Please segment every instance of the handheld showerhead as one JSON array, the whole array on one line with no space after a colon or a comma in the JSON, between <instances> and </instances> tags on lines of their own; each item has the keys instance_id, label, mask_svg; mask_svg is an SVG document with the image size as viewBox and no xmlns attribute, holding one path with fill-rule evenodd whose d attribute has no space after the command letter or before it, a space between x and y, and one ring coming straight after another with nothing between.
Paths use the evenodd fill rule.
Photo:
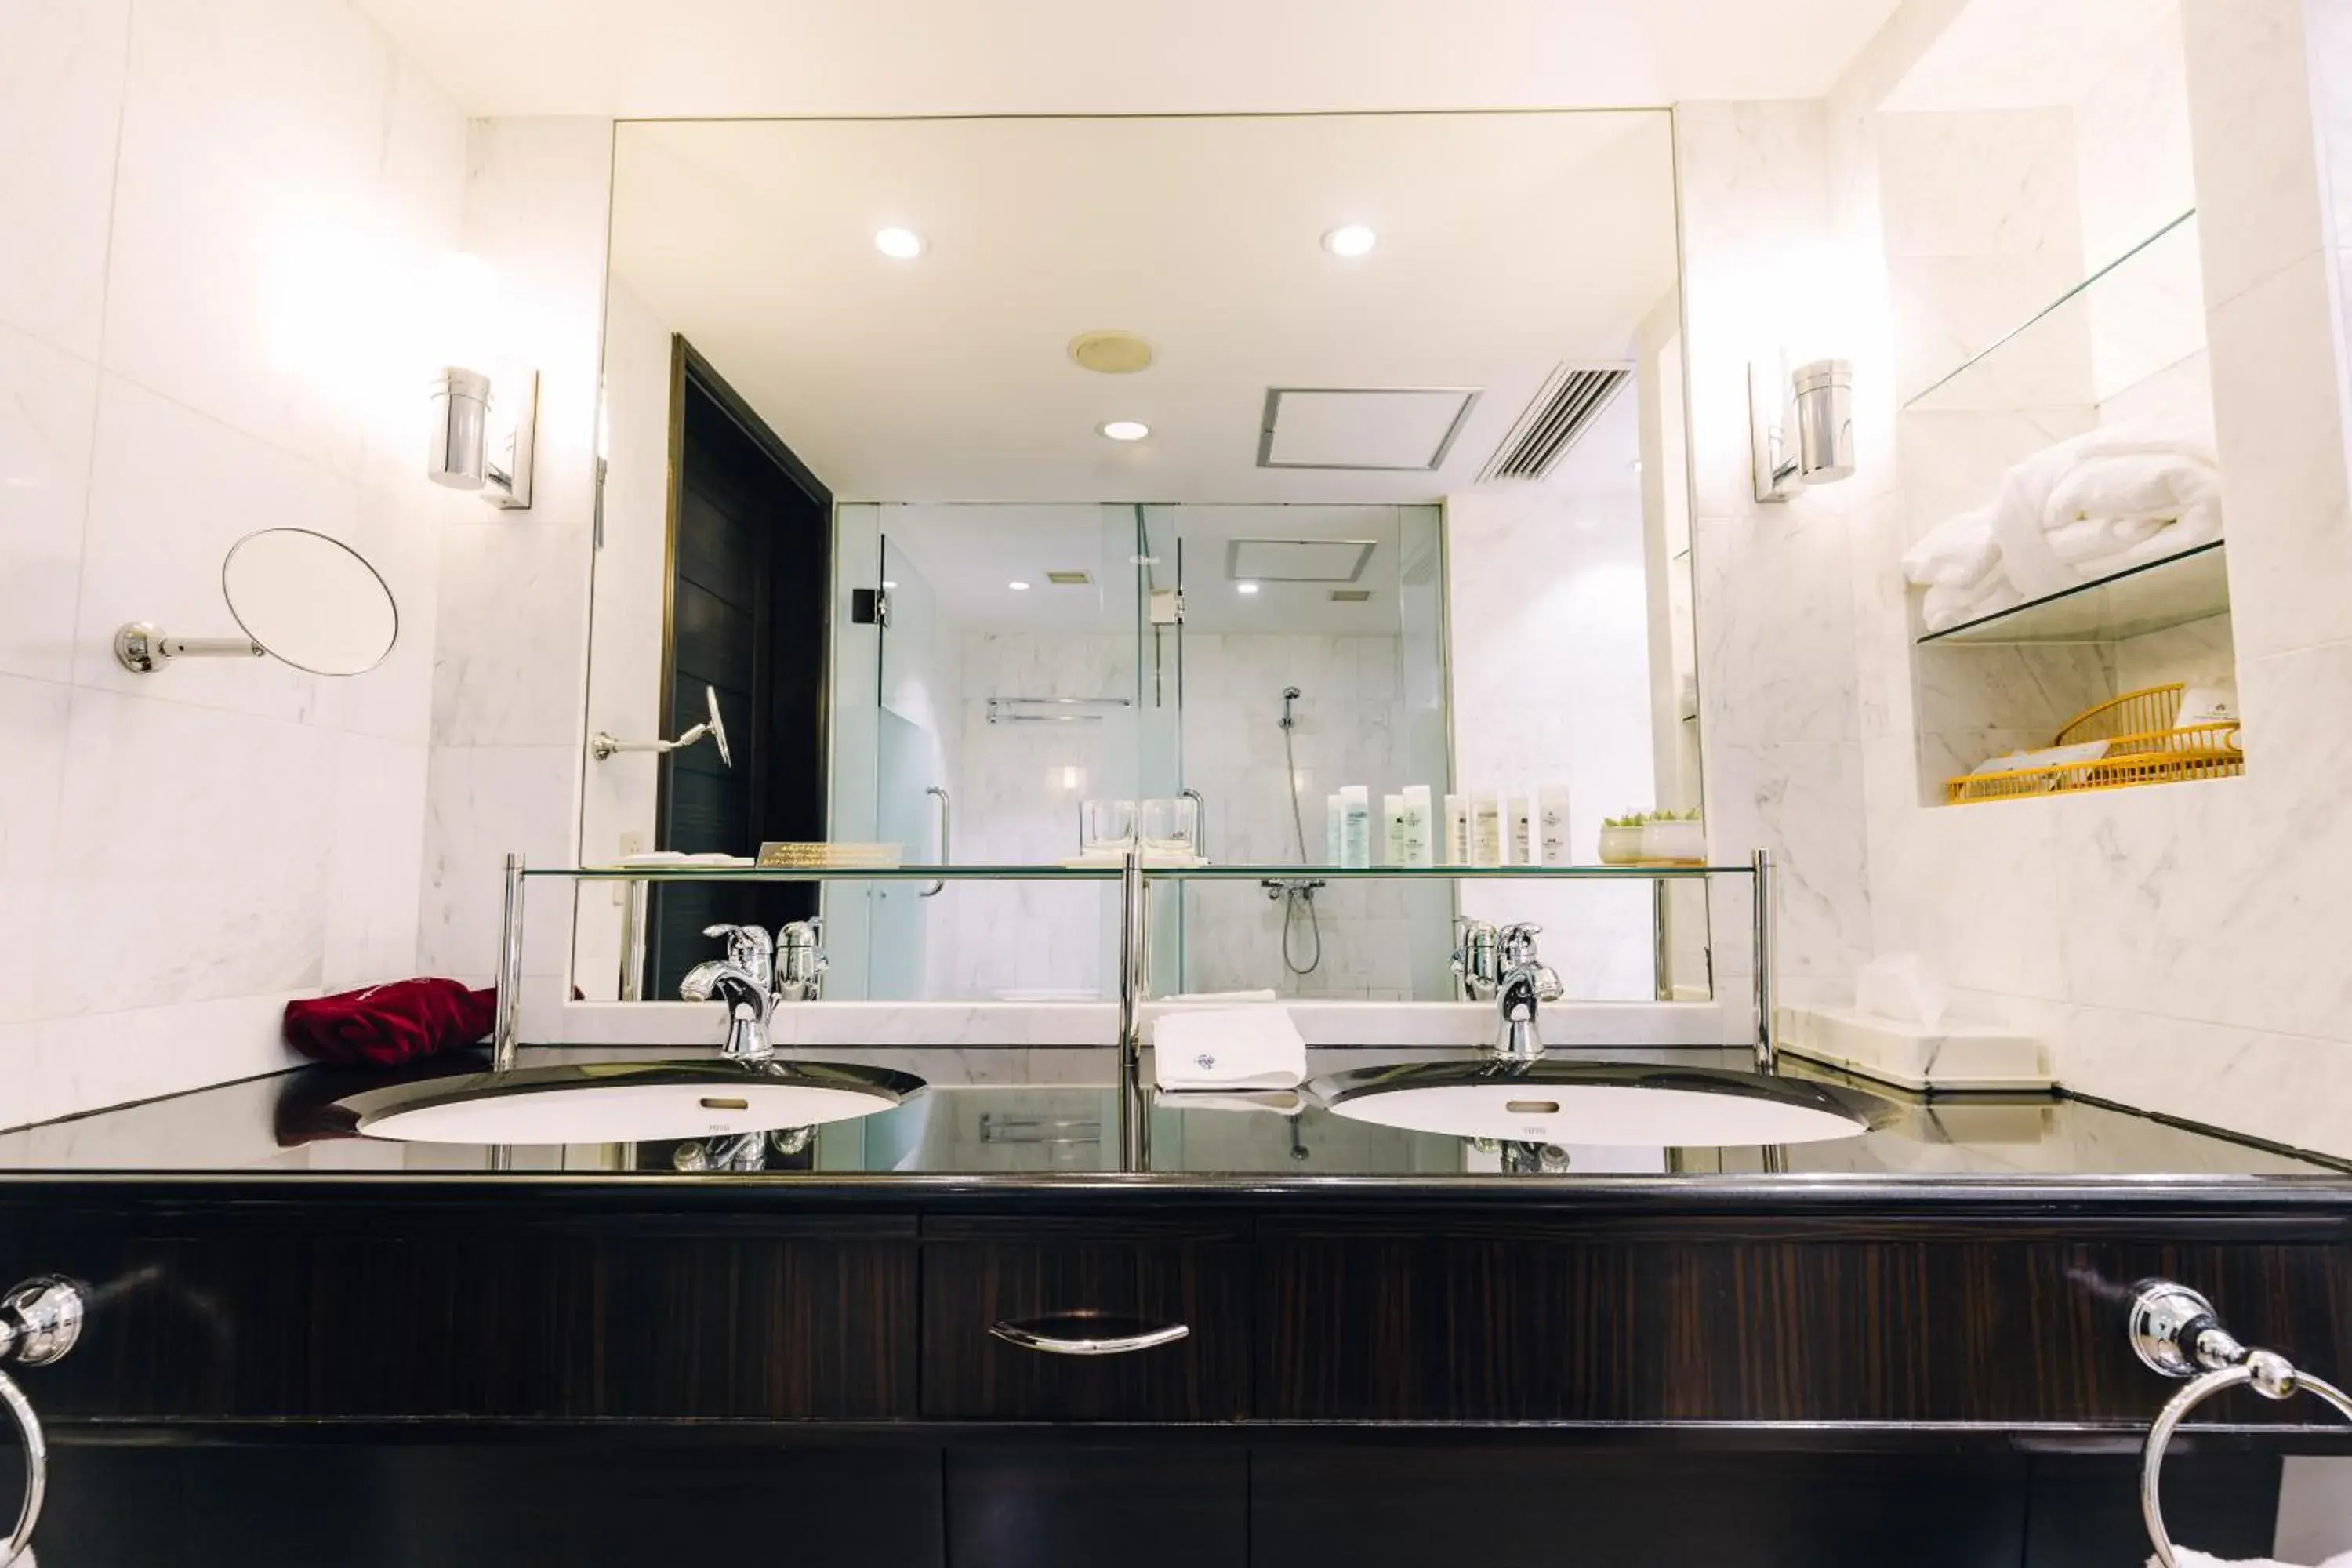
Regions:
<instances>
[{"instance_id":1,"label":"handheld showerhead","mask_svg":"<svg viewBox=\"0 0 2352 1568\"><path fill-rule=\"evenodd\" d=\"M1280 722L1281 727L1286 730L1294 726L1293 705L1302 695L1300 689L1295 686L1286 687L1283 692L1283 713Z\"/></svg>"}]
</instances>

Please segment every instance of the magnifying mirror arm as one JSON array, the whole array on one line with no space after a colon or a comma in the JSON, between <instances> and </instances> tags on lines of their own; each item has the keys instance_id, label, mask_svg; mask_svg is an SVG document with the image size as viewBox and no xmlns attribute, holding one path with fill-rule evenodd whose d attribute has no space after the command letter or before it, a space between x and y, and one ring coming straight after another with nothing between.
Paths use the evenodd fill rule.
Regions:
<instances>
[{"instance_id":1,"label":"magnifying mirror arm","mask_svg":"<svg viewBox=\"0 0 2352 1568\"><path fill-rule=\"evenodd\" d=\"M640 752L667 753L690 746L706 738L711 732L708 722L692 726L675 739L639 742L623 741L609 731L600 731L591 737L590 747L593 755L601 762L619 752Z\"/></svg>"},{"instance_id":2,"label":"magnifying mirror arm","mask_svg":"<svg viewBox=\"0 0 2352 1568\"><path fill-rule=\"evenodd\" d=\"M114 636L114 651L121 665L135 673L153 673L173 659L186 658L261 658L267 650L251 637L183 637L165 635L151 623L136 622L124 625Z\"/></svg>"}]
</instances>

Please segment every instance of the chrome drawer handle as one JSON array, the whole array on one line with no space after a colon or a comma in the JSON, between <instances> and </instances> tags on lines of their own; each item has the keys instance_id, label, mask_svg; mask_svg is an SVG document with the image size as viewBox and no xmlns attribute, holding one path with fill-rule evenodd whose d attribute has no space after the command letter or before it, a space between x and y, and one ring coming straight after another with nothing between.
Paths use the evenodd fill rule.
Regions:
<instances>
[{"instance_id":1,"label":"chrome drawer handle","mask_svg":"<svg viewBox=\"0 0 2352 1568\"><path fill-rule=\"evenodd\" d=\"M2143 1518L2158 1563L2164 1568L2179 1568L2176 1552L2161 1516L2159 1489L2162 1462L2177 1428L2195 1408L2215 1394L2247 1385L2267 1399L2283 1402L2299 1392L2312 1394L2352 1421L2352 1398L2327 1382L2301 1370L2277 1352L2244 1347L2220 1325L2211 1303L2199 1292L2167 1281L2151 1281L2140 1286L2131 1308L2130 1336L2134 1350L2150 1369L2173 1378L2192 1379L2165 1406L2152 1426L2144 1449L2140 1489Z\"/></svg>"},{"instance_id":2,"label":"chrome drawer handle","mask_svg":"<svg viewBox=\"0 0 2352 1568\"><path fill-rule=\"evenodd\" d=\"M1139 1317L1087 1310L1076 1310L1042 1315L1032 1319L1001 1321L990 1326L989 1333L1020 1348L1053 1354L1080 1356L1118 1355L1142 1351L1184 1340L1191 1332L1185 1323L1157 1323Z\"/></svg>"},{"instance_id":3,"label":"chrome drawer handle","mask_svg":"<svg viewBox=\"0 0 2352 1568\"><path fill-rule=\"evenodd\" d=\"M0 1298L0 1360L29 1366L45 1365L61 1359L77 1344L84 1320L85 1298L79 1287L59 1277L40 1277L22 1283ZM0 1568L17 1563L26 1552L42 1510L47 1477L47 1458L45 1434L33 1406L13 1378L0 1371L0 1399L21 1431L25 1450L26 1481L17 1518L9 1536L0 1542Z\"/></svg>"}]
</instances>

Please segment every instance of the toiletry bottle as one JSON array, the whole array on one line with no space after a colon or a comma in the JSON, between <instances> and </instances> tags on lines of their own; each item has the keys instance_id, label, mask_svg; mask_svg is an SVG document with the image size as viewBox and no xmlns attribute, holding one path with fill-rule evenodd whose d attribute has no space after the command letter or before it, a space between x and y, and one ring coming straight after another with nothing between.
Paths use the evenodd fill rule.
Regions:
<instances>
[{"instance_id":1,"label":"toiletry bottle","mask_svg":"<svg viewBox=\"0 0 2352 1568\"><path fill-rule=\"evenodd\" d=\"M1555 783L1542 786L1539 795L1538 830L1540 839L1541 864L1555 866L1570 864L1569 837L1569 797L1566 784Z\"/></svg>"},{"instance_id":2,"label":"toiletry bottle","mask_svg":"<svg viewBox=\"0 0 2352 1568\"><path fill-rule=\"evenodd\" d=\"M1528 866L1540 865L1539 844L1532 833L1535 818L1534 803L1527 793L1513 793L1506 803L1507 846L1503 863Z\"/></svg>"},{"instance_id":3,"label":"toiletry bottle","mask_svg":"<svg viewBox=\"0 0 2352 1568\"><path fill-rule=\"evenodd\" d=\"M1365 868L1370 865L1371 828L1368 785L1351 784L1342 788L1343 821L1342 866L1352 868Z\"/></svg>"},{"instance_id":4,"label":"toiletry bottle","mask_svg":"<svg viewBox=\"0 0 2352 1568\"><path fill-rule=\"evenodd\" d=\"M1447 794L1444 798L1445 818L1444 863L1453 866L1470 865L1470 836L1468 806L1465 797L1457 794Z\"/></svg>"},{"instance_id":5,"label":"toiletry bottle","mask_svg":"<svg viewBox=\"0 0 2352 1568\"><path fill-rule=\"evenodd\" d=\"M1383 796L1383 834L1384 852L1382 864L1389 866L1402 866L1408 863L1405 847L1406 825L1405 797L1401 794L1388 794Z\"/></svg>"},{"instance_id":6,"label":"toiletry bottle","mask_svg":"<svg viewBox=\"0 0 2352 1568\"><path fill-rule=\"evenodd\" d=\"M1433 795L1428 785L1410 785L1405 792L1405 865L1426 867L1433 864L1433 845L1431 801Z\"/></svg>"},{"instance_id":7,"label":"toiletry bottle","mask_svg":"<svg viewBox=\"0 0 2352 1568\"><path fill-rule=\"evenodd\" d=\"M1326 840L1323 864L1332 866L1341 865L1344 843L1344 800L1340 794L1327 795Z\"/></svg>"},{"instance_id":8,"label":"toiletry bottle","mask_svg":"<svg viewBox=\"0 0 2352 1568\"><path fill-rule=\"evenodd\" d=\"M1471 798L1471 863L1480 867L1496 867L1502 864L1502 813L1500 797L1492 792L1475 791Z\"/></svg>"}]
</instances>

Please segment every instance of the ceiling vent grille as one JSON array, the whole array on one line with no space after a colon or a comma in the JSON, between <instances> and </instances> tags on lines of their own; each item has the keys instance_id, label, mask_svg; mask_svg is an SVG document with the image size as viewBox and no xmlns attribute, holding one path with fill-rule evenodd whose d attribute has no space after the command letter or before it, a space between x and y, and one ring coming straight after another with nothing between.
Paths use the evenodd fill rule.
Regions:
<instances>
[{"instance_id":1,"label":"ceiling vent grille","mask_svg":"<svg viewBox=\"0 0 2352 1568\"><path fill-rule=\"evenodd\" d=\"M1541 479L1556 468L1583 432L1633 376L1630 364L1563 365L1558 367L1496 450L1480 477L1482 481Z\"/></svg>"}]
</instances>

